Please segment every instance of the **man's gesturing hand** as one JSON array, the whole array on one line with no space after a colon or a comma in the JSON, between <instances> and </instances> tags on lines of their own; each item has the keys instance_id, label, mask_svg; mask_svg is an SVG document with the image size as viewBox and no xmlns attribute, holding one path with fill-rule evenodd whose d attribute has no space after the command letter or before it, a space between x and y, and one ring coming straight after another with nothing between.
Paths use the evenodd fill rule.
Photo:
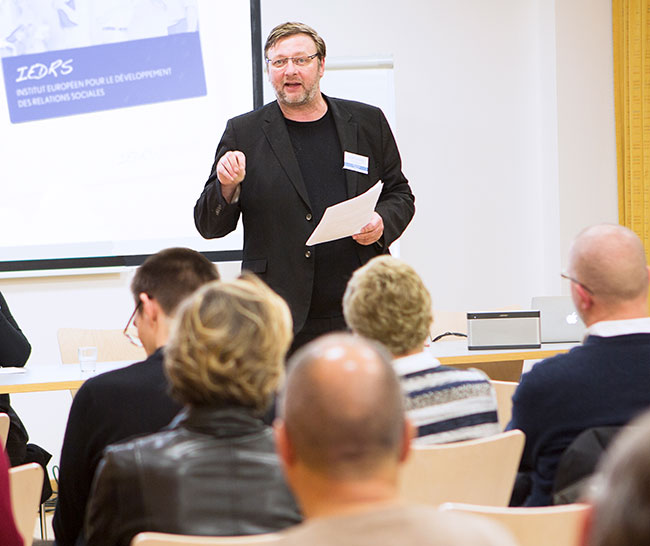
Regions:
<instances>
[{"instance_id":1,"label":"man's gesturing hand","mask_svg":"<svg viewBox=\"0 0 650 546\"><path fill-rule=\"evenodd\" d=\"M217 177L222 187L222 194L229 203L238 185L244 180L246 172L246 159L244 153L240 151L228 151L220 158L217 164Z\"/></svg>"}]
</instances>

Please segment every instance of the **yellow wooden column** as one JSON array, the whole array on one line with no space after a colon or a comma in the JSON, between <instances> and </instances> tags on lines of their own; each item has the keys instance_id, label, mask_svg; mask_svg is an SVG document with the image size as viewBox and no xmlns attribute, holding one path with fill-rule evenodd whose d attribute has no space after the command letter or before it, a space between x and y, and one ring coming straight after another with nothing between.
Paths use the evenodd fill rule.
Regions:
<instances>
[{"instance_id":1,"label":"yellow wooden column","mask_svg":"<svg viewBox=\"0 0 650 546\"><path fill-rule=\"evenodd\" d=\"M615 91L616 129L618 172L619 222L637 233L643 242L647 257L650 246L650 0L613 0L614 79Z\"/></svg>"}]
</instances>

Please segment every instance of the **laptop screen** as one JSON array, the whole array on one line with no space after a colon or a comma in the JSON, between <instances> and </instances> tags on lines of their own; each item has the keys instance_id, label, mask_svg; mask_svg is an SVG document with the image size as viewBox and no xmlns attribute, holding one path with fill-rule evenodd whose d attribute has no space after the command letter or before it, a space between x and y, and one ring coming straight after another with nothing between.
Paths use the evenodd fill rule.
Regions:
<instances>
[{"instance_id":1,"label":"laptop screen","mask_svg":"<svg viewBox=\"0 0 650 546\"><path fill-rule=\"evenodd\" d=\"M541 296L543 297L532 297L531 308L540 311L541 333L541 343L582 342L586 331L586 327L577 312L570 296Z\"/></svg>"}]
</instances>

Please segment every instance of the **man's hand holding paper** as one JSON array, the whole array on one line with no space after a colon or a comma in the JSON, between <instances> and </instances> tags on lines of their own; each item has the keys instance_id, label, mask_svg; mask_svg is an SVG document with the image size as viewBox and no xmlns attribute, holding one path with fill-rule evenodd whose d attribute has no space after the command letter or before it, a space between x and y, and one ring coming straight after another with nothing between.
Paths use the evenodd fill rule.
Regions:
<instances>
[{"instance_id":1,"label":"man's hand holding paper","mask_svg":"<svg viewBox=\"0 0 650 546\"><path fill-rule=\"evenodd\" d=\"M352 236L359 244L368 245L377 241L383 233L383 221L380 215L374 210L383 187L383 183L379 180L372 188L360 195L327 208L320 222L306 242L308 246Z\"/></svg>"},{"instance_id":2,"label":"man's hand holding paper","mask_svg":"<svg viewBox=\"0 0 650 546\"><path fill-rule=\"evenodd\" d=\"M363 227L359 233L352 235L352 238L358 243L366 246L372 244L380 239L383 234L384 227L382 217L374 210L372 220Z\"/></svg>"}]
</instances>

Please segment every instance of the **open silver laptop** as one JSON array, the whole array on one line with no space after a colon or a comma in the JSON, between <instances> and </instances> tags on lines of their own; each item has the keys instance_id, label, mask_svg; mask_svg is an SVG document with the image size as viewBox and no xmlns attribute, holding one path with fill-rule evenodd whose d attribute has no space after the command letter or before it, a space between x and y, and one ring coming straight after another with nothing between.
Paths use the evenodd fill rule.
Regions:
<instances>
[{"instance_id":1,"label":"open silver laptop","mask_svg":"<svg viewBox=\"0 0 650 546\"><path fill-rule=\"evenodd\" d=\"M570 296L541 296L543 297L532 297L531 308L540 311L541 337L541 343L582 342L586 329L576 310L572 300Z\"/></svg>"}]
</instances>

